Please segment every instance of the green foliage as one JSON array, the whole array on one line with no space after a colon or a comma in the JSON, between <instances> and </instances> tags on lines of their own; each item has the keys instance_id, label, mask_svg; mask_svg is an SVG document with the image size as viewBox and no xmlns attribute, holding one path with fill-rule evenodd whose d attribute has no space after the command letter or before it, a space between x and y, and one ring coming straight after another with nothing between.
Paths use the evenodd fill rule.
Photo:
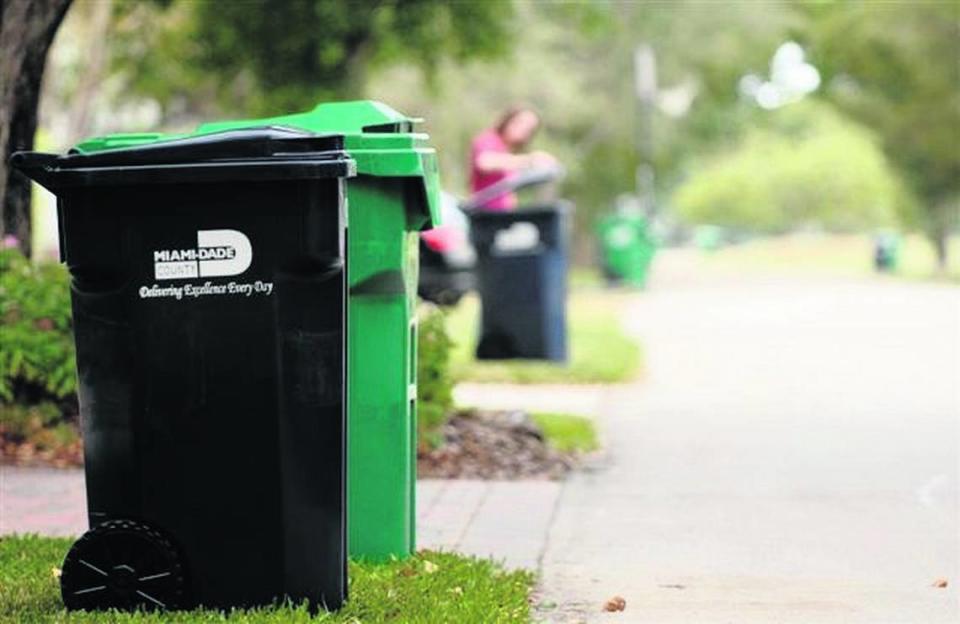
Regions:
<instances>
[{"instance_id":1,"label":"green foliage","mask_svg":"<svg viewBox=\"0 0 960 624\"><path fill-rule=\"evenodd\" d=\"M58 581L54 573L61 565L72 539L29 536L6 536L0 543L0 622L111 622L116 624L229 622L238 623L318 623L417 624L472 622L525 624L531 621L529 597L534 575L524 570L507 571L493 562L455 554L424 551L407 560L377 564L350 562L350 598L341 611L311 616L304 605L224 612L207 610L166 613L66 613L62 605Z\"/></svg>"},{"instance_id":2,"label":"green foliage","mask_svg":"<svg viewBox=\"0 0 960 624\"><path fill-rule=\"evenodd\" d=\"M763 232L781 232L795 227L817 224L832 230L844 231L891 224L898 213L905 213L909 204L897 182L896 174L867 130L841 117L824 107L801 102L770 113L767 123L748 133L741 145L709 160L678 189L674 199L675 208L682 217L693 223L710 223Z\"/></svg>"},{"instance_id":3,"label":"green foliage","mask_svg":"<svg viewBox=\"0 0 960 624\"><path fill-rule=\"evenodd\" d=\"M63 421L63 411L60 405L48 401L31 405L0 403L0 434L5 440L16 443L28 442L39 450L56 450L73 443L78 439L77 428L71 423Z\"/></svg>"},{"instance_id":4,"label":"green foliage","mask_svg":"<svg viewBox=\"0 0 960 624\"><path fill-rule=\"evenodd\" d=\"M0 250L0 356L0 402L40 403L46 401L58 401L72 396L76 389L75 356L73 339L68 274L60 264L31 264L17 249Z\"/></svg>"},{"instance_id":5,"label":"green foliage","mask_svg":"<svg viewBox=\"0 0 960 624\"><path fill-rule=\"evenodd\" d=\"M577 415L558 413L534 413L530 415L543 432L548 444L562 452L589 452L599 448L598 438L596 428L592 419Z\"/></svg>"},{"instance_id":6,"label":"green foliage","mask_svg":"<svg viewBox=\"0 0 960 624\"><path fill-rule=\"evenodd\" d=\"M510 22L513 7L509 1L451 2L440 0L379 0L360 2L321 0L260 0L240 2L209 0L176 0L165 5L123 2L117 18L121 39L115 47L114 66L129 73L138 92L175 107L178 100L201 102L214 93L221 111L248 114L277 114L300 110L327 99L361 96L368 67L385 66L405 59L423 70L429 79L442 58L494 57L506 52L511 41Z\"/></svg>"},{"instance_id":7,"label":"green foliage","mask_svg":"<svg viewBox=\"0 0 960 624\"><path fill-rule=\"evenodd\" d=\"M60 418L59 408L54 404L47 402L30 406L20 405L0 405L0 413L4 414L0 421L0 425L3 429L4 433L8 433L20 438L25 438L33 433L53 424Z\"/></svg>"},{"instance_id":8,"label":"green foliage","mask_svg":"<svg viewBox=\"0 0 960 624\"><path fill-rule=\"evenodd\" d=\"M956 226L960 205L960 82L960 2L927 2L923 3L835 3L804 6L807 19L802 32L825 79L825 97L876 131L888 157L906 177L911 189L920 199L921 223L937 243L945 247L946 233Z\"/></svg>"},{"instance_id":9,"label":"green foliage","mask_svg":"<svg viewBox=\"0 0 960 624\"><path fill-rule=\"evenodd\" d=\"M751 124L756 111L738 101L737 82L744 73L765 70L772 53L783 40L791 21L789 8L775 4L737 3L713 10L698 2L678 1L667 3L516 3L516 14L524 29L510 57L486 62L469 62L462 65L442 64L437 74L437 93L426 89L416 70L403 64L376 72L368 82L367 95L390 102L395 107L422 115L441 153L444 186L463 193L466 185L468 145L473 136L493 123L505 106L515 102L530 102L543 113L544 126L533 147L555 153L568 170L563 193L577 204L575 233L581 258L588 257L593 221L610 211L617 196L634 190L638 140L651 138L661 197L666 197L691 156L699 154L705 146L732 142ZM686 115L671 115L658 108L653 113L653 130L638 128L633 80L633 49L643 41L653 46L657 54L659 86L672 93L688 90L693 100Z\"/></svg>"},{"instance_id":10,"label":"green foliage","mask_svg":"<svg viewBox=\"0 0 960 624\"><path fill-rule=\"evenodd\" d=\"M428 444L435 443L440 427L446 422L453 407L453 380L450 373L450 360L453 343L447 332L445 314L441 309L425 305L421 309L418 332L417 377L417 418L419 439Z\"/></svg>"}]
</instances>

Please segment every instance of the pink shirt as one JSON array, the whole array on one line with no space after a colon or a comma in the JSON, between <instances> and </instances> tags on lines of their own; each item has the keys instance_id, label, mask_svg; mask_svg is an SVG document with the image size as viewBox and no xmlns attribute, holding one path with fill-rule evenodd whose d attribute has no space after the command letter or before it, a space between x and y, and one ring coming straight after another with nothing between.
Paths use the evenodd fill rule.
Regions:
<instances>
[{"instance_id":1,"label":"pink shirt","mask_svg":"<svg viewBox=\"0 0 960 624\"><path fill-rule=\"evenodd\" d=\"M494 171L482 172L477 167L477 162L480 154L488 152L503 153L510 153L509 149L495 129L488 129L474 138L471 145L470 161L471 165L470 186L473 194L510 176L510 172L504 171ZM507 193L489 201L483 205L482 209L492 211L509 211L517 206L517 198L514 193Z\"/></svg>"}]
</instances>

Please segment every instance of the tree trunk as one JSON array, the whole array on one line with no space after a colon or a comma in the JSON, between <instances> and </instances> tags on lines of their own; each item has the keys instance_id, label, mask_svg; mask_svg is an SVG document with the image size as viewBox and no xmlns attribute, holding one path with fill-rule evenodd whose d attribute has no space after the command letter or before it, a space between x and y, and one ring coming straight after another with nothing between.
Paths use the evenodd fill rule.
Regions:
<instances>
[{"instance_id":1,"label":"tree trunk","mask_svg":"<svg viewBox=\"0 0 960 624\"><path fill-rule=\"evenodd\" d=\"M0 236L15 236L23 252L29 254L31 237L30 210L30 181L23 176L10 171L7 162L14 151L32 149L37 125L37 114L43 73L48 49L72 0L0 0Z\"/></svg>"},{"instance_id":2,"label":"tree trunk","mask_svg":"<svg viewBox=\"0 0 960 624\"><path fill-rule=\"evenodd\" d=\"M948 271L949 263L949 251L951 234L955 231L957 226L960 222L960 202L953 196L930 198L929 218L927 226L927 235L935 250L937 269L940 274L944 274Z\"/></svg>"},{"instance_id":3,"label":"tree trunk","mask_svg":"<svg viewBox=\"0 0 960 624\"><path fill-rule=\"evenodd\" d=\"M73 145L90 134L93 117L94 102L101 91L108 63L108 47L102 43L108 40L113 10L113 0L97 0L91 5L78 5L73 9L74 13L87 8L86 14L81 14L88 25L83 34L83 43L89 46L89 53L85 57L84 69L70 100L65 136L59 137L61 145ZM74 14L72 20L79 16Z\"/></svg>"},{"instance_id":4,"label":"tree trunk","mask_svg":"<svg viewBox=\"0 0 960 624\"><path fill-rule=\"evenodd\" d=\"M936 256L937 270L941 273L946 273L948 266L949 231L944 229L932 234L931 238L935 249Z\"/></svg>"}]
</instances>

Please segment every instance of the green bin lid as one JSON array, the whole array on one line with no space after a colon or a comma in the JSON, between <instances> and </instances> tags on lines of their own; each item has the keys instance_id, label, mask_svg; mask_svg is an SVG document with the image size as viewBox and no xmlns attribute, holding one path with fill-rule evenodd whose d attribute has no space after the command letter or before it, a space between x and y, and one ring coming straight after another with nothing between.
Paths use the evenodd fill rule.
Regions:
<instances>
[{"instance_id":1,"label":"green bin lid","mask_svg":"<svg viewBox=\"0 0 960 624\"><path fill-rule=\"evenodd\" d=\"M310 111L268 118L211 122L199 126L195 132L199 134L251 126L274 125L290 126L318 133L336 133L345 135L345 148L357 164L358 174L385 177L418 178L417 188L421 193L420 211L421 229L428 229L440 223L440 186L436 150L428 145L428 134L413 132L414 125L423 120L409 117L380 102L369 100L322 103Z\"/></svg>"},{"instance_id":2,"label":"green bin lid","mask_svg":"<svg viewBox=\"0 0 960 624\"><path fill-rule=\"evenodd\" d=\"M114 134L87 138L73 148L76 153L89 153L121 148L134 147L157 141L182 138L188 136L183 134L143 133L118 133Z\"/></svg>"},{"instance_id":3,"label":"green bin lid","mask_svg":"<svg viewBox=\"0 0 960 624\"><path fill-rule=\"evenodd\" d=\"M280 180L328 177L352 177L356 173L355 165L343 149L343 136L330 134L324 135L283 127L256 127L167 140L141 141L135 145L106 149L83 152L76 150L64 155L35 152L16 152L11 159L11 165L55 193L61 188L125 184L150 184L221 181L226 180Z\"/></svg>"},{"instance_id":4,"label":"green bin lid","mask_svg":"<svg viewBox=\"0 0 960 624\"><path fill-rule=\"evenodd\" d=\"M440 224L440 186L436 150L428 145L428 134L413 132L413 126L423 120L406 116L383 103L369 100L354 101L323 103L306 112L266 118L210 122L202 124L191 134L166 135L159 133L134 133L114 134L87 139L75 146L74 151L84 153L128 147L159 141L250 127L283 126L296 128L319 134L344 134L345 148L356 163L358 175L411 178L421 199L413 208L418 213L410 215L415 225L421 229L428 229Z\"/></svg>"}]
</instances>

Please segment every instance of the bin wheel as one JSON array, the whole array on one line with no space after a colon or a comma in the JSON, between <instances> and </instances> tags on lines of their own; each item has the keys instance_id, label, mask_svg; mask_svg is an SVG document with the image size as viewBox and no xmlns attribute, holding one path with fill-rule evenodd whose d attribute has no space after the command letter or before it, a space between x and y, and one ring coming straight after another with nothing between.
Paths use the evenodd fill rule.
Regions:
<instances>
[{"instance_id":1,"label":"bin wheel","mask_svg":"<svg viewBox=\"0 0 960 624\"><path fill-rule=\"evenodd\" d=\"M68 610L171 610L184 606L186 584L181 557L171 542L160 533L146 525L132 520L111 520L98 525L88 531L73 544L63 563L61 578L61 595Z\"/></svg>"}]
</instances>

